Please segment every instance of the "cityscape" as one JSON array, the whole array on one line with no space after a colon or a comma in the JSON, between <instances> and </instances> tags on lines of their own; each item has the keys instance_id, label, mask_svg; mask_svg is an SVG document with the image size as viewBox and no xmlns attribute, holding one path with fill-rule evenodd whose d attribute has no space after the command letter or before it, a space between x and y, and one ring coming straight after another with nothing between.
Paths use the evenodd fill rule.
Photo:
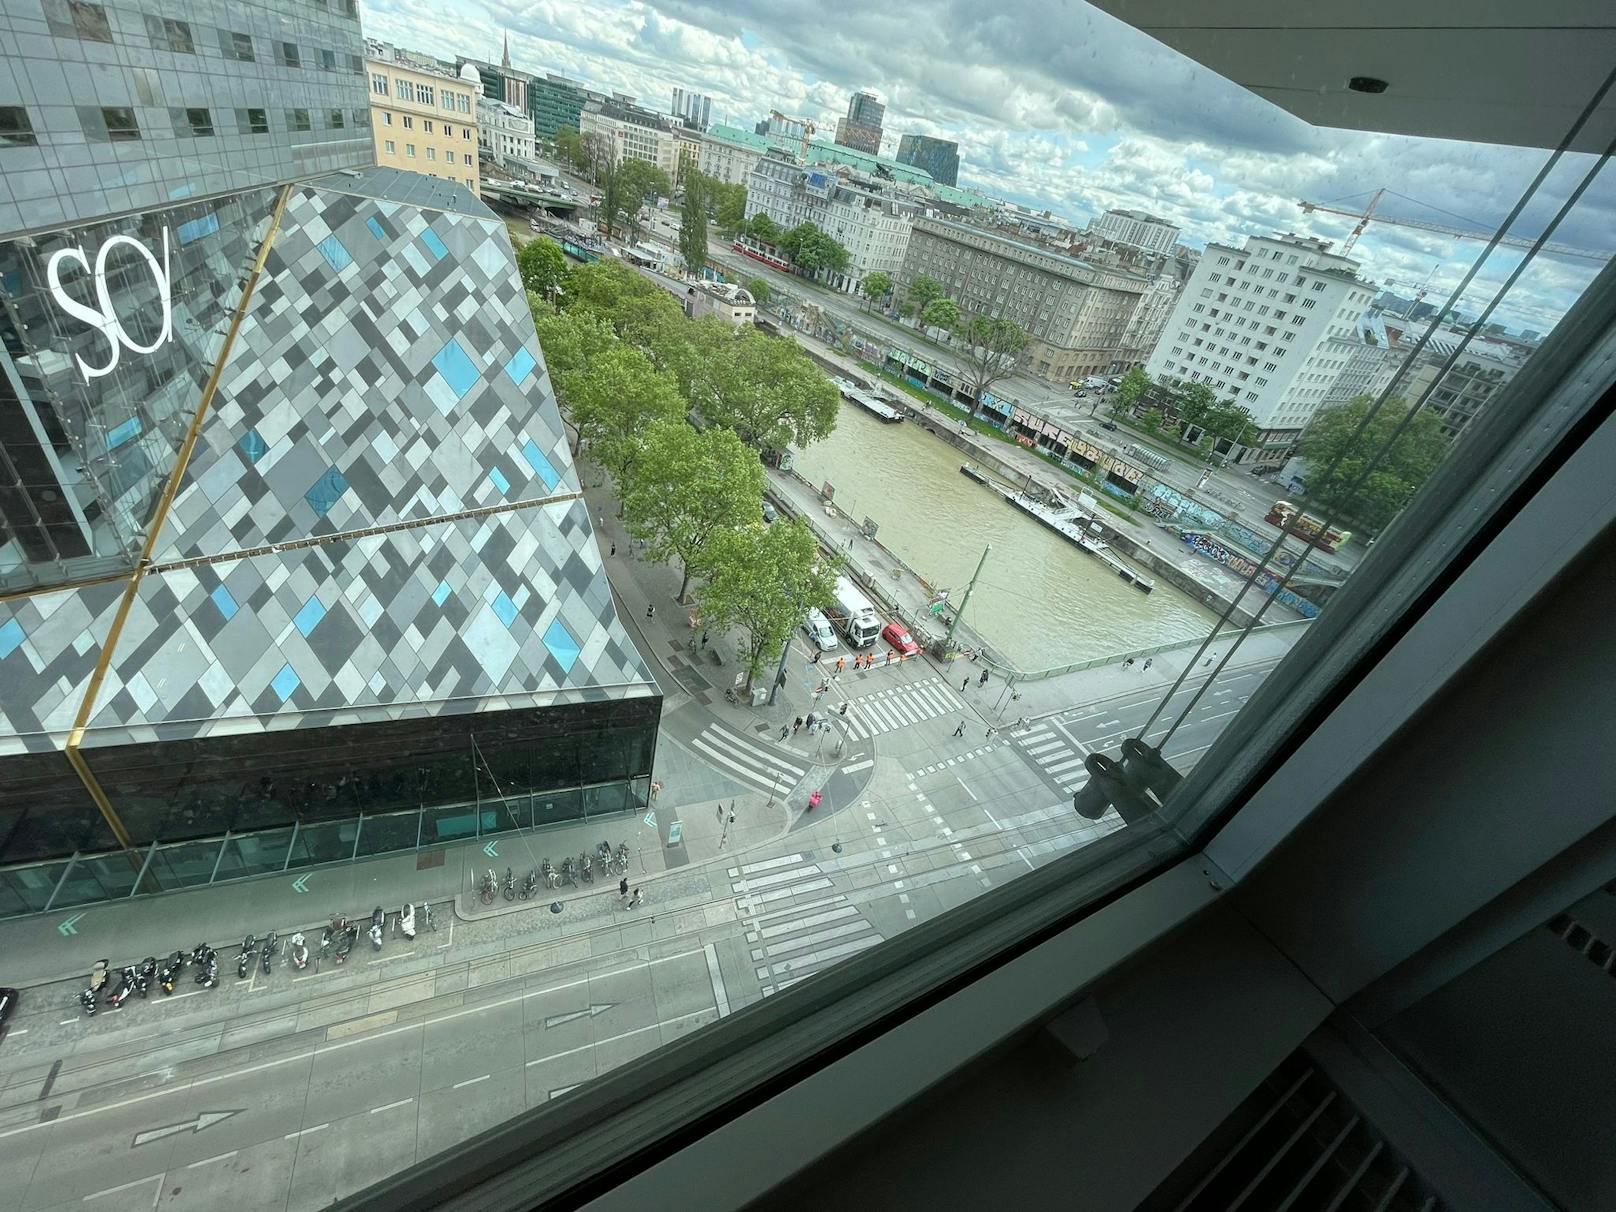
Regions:
<instances>
[{"instance_id":1,"label":"cityscape","mask_svg":"<svg viewBox=\"0 0 1616 1212\"><path fill-rule=\"evenodd\" d=\"M1074 166L1072 194L1016 173L978 124L923 110L906 76L825 75L804 48L800 88L770 94L749 70L725 93L700 55L651 69L567 24L517 28L347 0L226 5L32 0L7 7L0 111L0 968L0 1205L23 1208L325 1207L800 984L1025 875L1170 816L1171 798L1454 450L1487 424L1568 306L1611 256L1580 211L1499 310L1460 277L1493 228L1403 195L1367 168L1355 194L1253 205L1238 227L1203 220L1183 192L1133 196ZM1514 266L1536 237L1494 240ZM768 58L749 30L729 50Z\"/></svg>"}]
</instances>

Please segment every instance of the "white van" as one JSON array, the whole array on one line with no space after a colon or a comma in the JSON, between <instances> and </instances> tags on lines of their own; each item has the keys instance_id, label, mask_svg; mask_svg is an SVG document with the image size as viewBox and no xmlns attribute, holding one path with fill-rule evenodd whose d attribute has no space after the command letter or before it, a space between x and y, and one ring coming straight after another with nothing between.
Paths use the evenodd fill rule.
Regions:
<instances>
[{"instance_id":1,"label":"white van","mask_svg":"<svg viewBox=\"0 0 1616 1212\"><path fill-rule=\"evenodd\" d=\"M835 633L828 619L818 608L808 610L802 629L812 643L821 651L828 651L836 647L837 641Z\"/></svg>"}]
</instances>

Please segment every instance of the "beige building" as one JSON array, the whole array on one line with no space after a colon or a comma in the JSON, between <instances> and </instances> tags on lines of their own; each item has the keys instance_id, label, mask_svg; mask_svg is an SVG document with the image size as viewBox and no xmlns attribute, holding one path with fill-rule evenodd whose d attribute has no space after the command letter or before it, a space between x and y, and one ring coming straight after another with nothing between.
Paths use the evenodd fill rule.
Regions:
<instances>
[{"instance_id":1,"label":"beige building","mask_svg":"<svg viewBox=\"0 0 1616 1212\"><path fill-rule=\"evenodd\" d=\"M367 43L366 69L369 81L372 130L378 166L416 172L456 182L479 194L477 101L482 87L473 67L470 80L438 69L423 60L410 58L390 45Z\"/></svg>"},{"instance_id":2,"label":"beige building","mask_svg":"<svg viewBox=\"0 0 1616 1212\"><path fill-rule=\"evenodd\" d=\"M767 141L761 137L731 127L721 126L703 133L699 164L700 172L723 183L746 185L755 166L768 147Z\"/></svg>"},{"instance_id":3,"label":"beige building","mask_svg":"<svg viewBox=\"0 0 1616 1212\"><path fill-rule=\"evenodd\" d=\"M589 102L580 114L580 135L602 139L611 150L613 160L640 159L655 165L668 174L671 182L679 176L679 140L668 118L616 98L606 102Z\"/></svg>"},{"instance_id":4,"label":"beige building","mask_svg":"<svg viewBox=\"0 0 1616 1212\"><path fill-rule=\"evenodd\" d=\"M1128 358L1124 345L1130 321L1151 283L1143 275L1124 269L1094 265L974 227L932 218L915 219L898 280L904 289L919 276L935 278L964 312L1012 320L1033 338L1019 362L1022 368L1040 377L1064 384L1089 374L1115 373Z\"/></svg>"}]
</instances>

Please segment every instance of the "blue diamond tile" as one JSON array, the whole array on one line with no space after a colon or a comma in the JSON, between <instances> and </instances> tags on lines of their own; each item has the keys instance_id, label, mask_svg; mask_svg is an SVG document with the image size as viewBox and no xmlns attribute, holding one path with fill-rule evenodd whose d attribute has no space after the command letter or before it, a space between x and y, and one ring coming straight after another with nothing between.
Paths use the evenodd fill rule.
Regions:
<instances>
[{"instance_id":1,"label":"blue diamond tile","mask_svg":"<svg viewBox=\"0 0 1616 1212\"><path fill-rule=\"evenodd\" d=\"M346 479L336 468L329 468L305 494L305 499L318 516L323 517L332 509L340 498L349 489Z\"/></svg>"},{"instance_id":2,"label":"blue diamond tile","mask_svg":"<svg viewBox=\"0 0 1616 1212\"><path fill-rule=\"evenodd\" d=\"M543 637L543 642L550 653L562 667L564 672L569 674L580 653L580 647L563 623L558 620L551 622Z\"/></svg>"},{"instance_id":3,"label":"blue diamond tile","mask_svg":"<svg viewBox=\"0 0 1616 1212\"><path fill-rule=\"evenodd\" d=\"M386 241L388 237L381 225L375 217L371 217L366 220L367 226L376 239Z\"/></svg>"},{"instance_id":4,"label":"blue diamond tile","mask_svg":"<svg viewBox=\"0 0 1616 1212\"><path fill-rule=\"evenodd\" d=\"M256 464L267 451L267 444L259 433L254 429L249 429L238 442L238 446L250 464Z\"/></svg>"},{"instance_id":5,"label":"blue diamond tile","mask_svg":"<svg viewBox=\"0 0 1616 1212\"><path fill-rule=\"evenodd\" d=\"M284 704L301 684L300 679L289 663L283 665L279 672L275 675L270 684Z\"/></svg>"},{"instance_id":6,"label":"blue diamond tile","mask_svg":"<svg viewBox=\"0 0 1616 1212\"><path fill-rule=\"evenodd\" d=\"M354 260L339 239L334 235L329 235L318 243L317 248L333 270L339 272L351 265Z\"/></svg>"},{"instance_id":7,"label":"blue diamond tile","mask_svg":"<svg viewBox=\"0 0 1616 1212\"><path fill-rule=\"evenodd\" d=\"M457 398L463 398L480 377L478 369L455 339L451 338L431 361Z\"/></svg>"},{"instance_id":8,"label":"blue diamond tile","mask_svg":"<svg viewBox=\"0 0 1616 1212\"><path fill-rule=\"evenodd\" d=\"M179 225L176 231L176 236L181 245L187 245L195 241L216 233L220 230L220 222L216 214L209 214Z\"/></svg>"},{"instance_id":9,"label":"blue diamond tile","mask_svg":"<svg viewBox=\"0 0 1616 1212\"><path fill-rule=\"evenodd\" d=\"M210 598L225 620L229 621L238 612L239 606L228 590L224 585L219 585L210 593Z\"/></svg>"},{"instance_id":10,"label":"blue diamond tile","mask_svg":"<svg viewBox=\"0 0 1616 1212\"><path fill-rule=\"evenodd\" d=\"M509 492L510 484L506 476L496 467L490 469L488 473L489 480L503 493Z\"/></svg>"},{"instance_id":11,"label":"blue diamond tile","mask_svg":"<svg viewBox=\"0 0 1616 1212\"><path fill-rule=\"evenodd\" d=\"M326 615L326 608L317 596L311 596L294 617L293 622L300 634L306 638Z\"/></svg>"},{"instance_id":12,"label":"blue diamond tile","mask_svg":"<svg viewBox=\"0 0 1616 1212\"><path fill-rule=\"evenodd\" d=\"M108 450L116 449L141 434L143 427L139 417L132 417L109 431L107 437L107 446Z\"/></svg>"},{"instance_id":13,"label":"blue diamond tile","mask_svg":"<svg viewBox=\"0 0 1616 1212\"><path fill-rule=\"evenodd\" d=\"M446 246L436 233L429 228L424 231L421 236L422 243L426 245L435 258L440 260L448 254L448 250Z\"/></svg>"},{"instance_id":14,"label":"blue diamond tile","mask_svg":"<svg viewBox=\"0 0 1616 1212\"><path fill-rule=\"evenodd\" d=\"M432 595L432 600L434 604L441 607L453 591L446 580L440 580Z\"/></svg>"},{"instance_id":15,"label":"blue diamond tile","mask_svg":"<svg viewBox=\"0 0 1616 1212\"><path fill-rule=\"evenodd\" d=\"M515 384L519 386L536 365L536 358L524 347L519 349L507 362L504 368L505 372Z\"/></svg>"},{"instance_id":16,"label":"blue diamond tile","mask_svg":"<svg viewBox=\"0 0 1616 1212\"><path fill-rule=\"evenodd\" d=\"M500 591L491 604L491 607L507 628L511 627L518 615L518 611L515 605L504 591Z\"/></svg>"},{"instance_id":17,"label":"blue diamond tile","mask_svg":"<svg viewBox=\"0 0 1616 1212\"><path fill-rule=\"evenodd\" d=\"M26 638L26 633L18 621L14 618L7 620L0 628L0 660L9 657L21 645Z\"/></svg>"},{"instance_id":18,"label":"blue diamond tile","mask_svg":"<svg viewBox=\"0 0 1616 1212\"><path fill-rule=\"evenodd\" d=\"M547 490L553 491L559 482L561 476L532 440L528 440L523 447L523 455L546 485Z\"/></svg>"}]
</instances>

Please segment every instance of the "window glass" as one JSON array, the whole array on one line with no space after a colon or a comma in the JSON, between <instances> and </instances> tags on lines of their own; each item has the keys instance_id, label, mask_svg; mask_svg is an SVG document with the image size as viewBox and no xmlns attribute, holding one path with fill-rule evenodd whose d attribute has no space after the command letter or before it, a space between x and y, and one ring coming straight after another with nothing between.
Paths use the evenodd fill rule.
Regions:
<instances>
[{"instance_id":1,"label":"window glass","mask_svg":"<svg viewBox=\"0 0 1616 1212\"><path fill-rule=\"evenodd\" d=\"M34 146L37 142L26 108L20 106L0 106L0 150L7 146Z\"/></svg>"}]
</instances>

